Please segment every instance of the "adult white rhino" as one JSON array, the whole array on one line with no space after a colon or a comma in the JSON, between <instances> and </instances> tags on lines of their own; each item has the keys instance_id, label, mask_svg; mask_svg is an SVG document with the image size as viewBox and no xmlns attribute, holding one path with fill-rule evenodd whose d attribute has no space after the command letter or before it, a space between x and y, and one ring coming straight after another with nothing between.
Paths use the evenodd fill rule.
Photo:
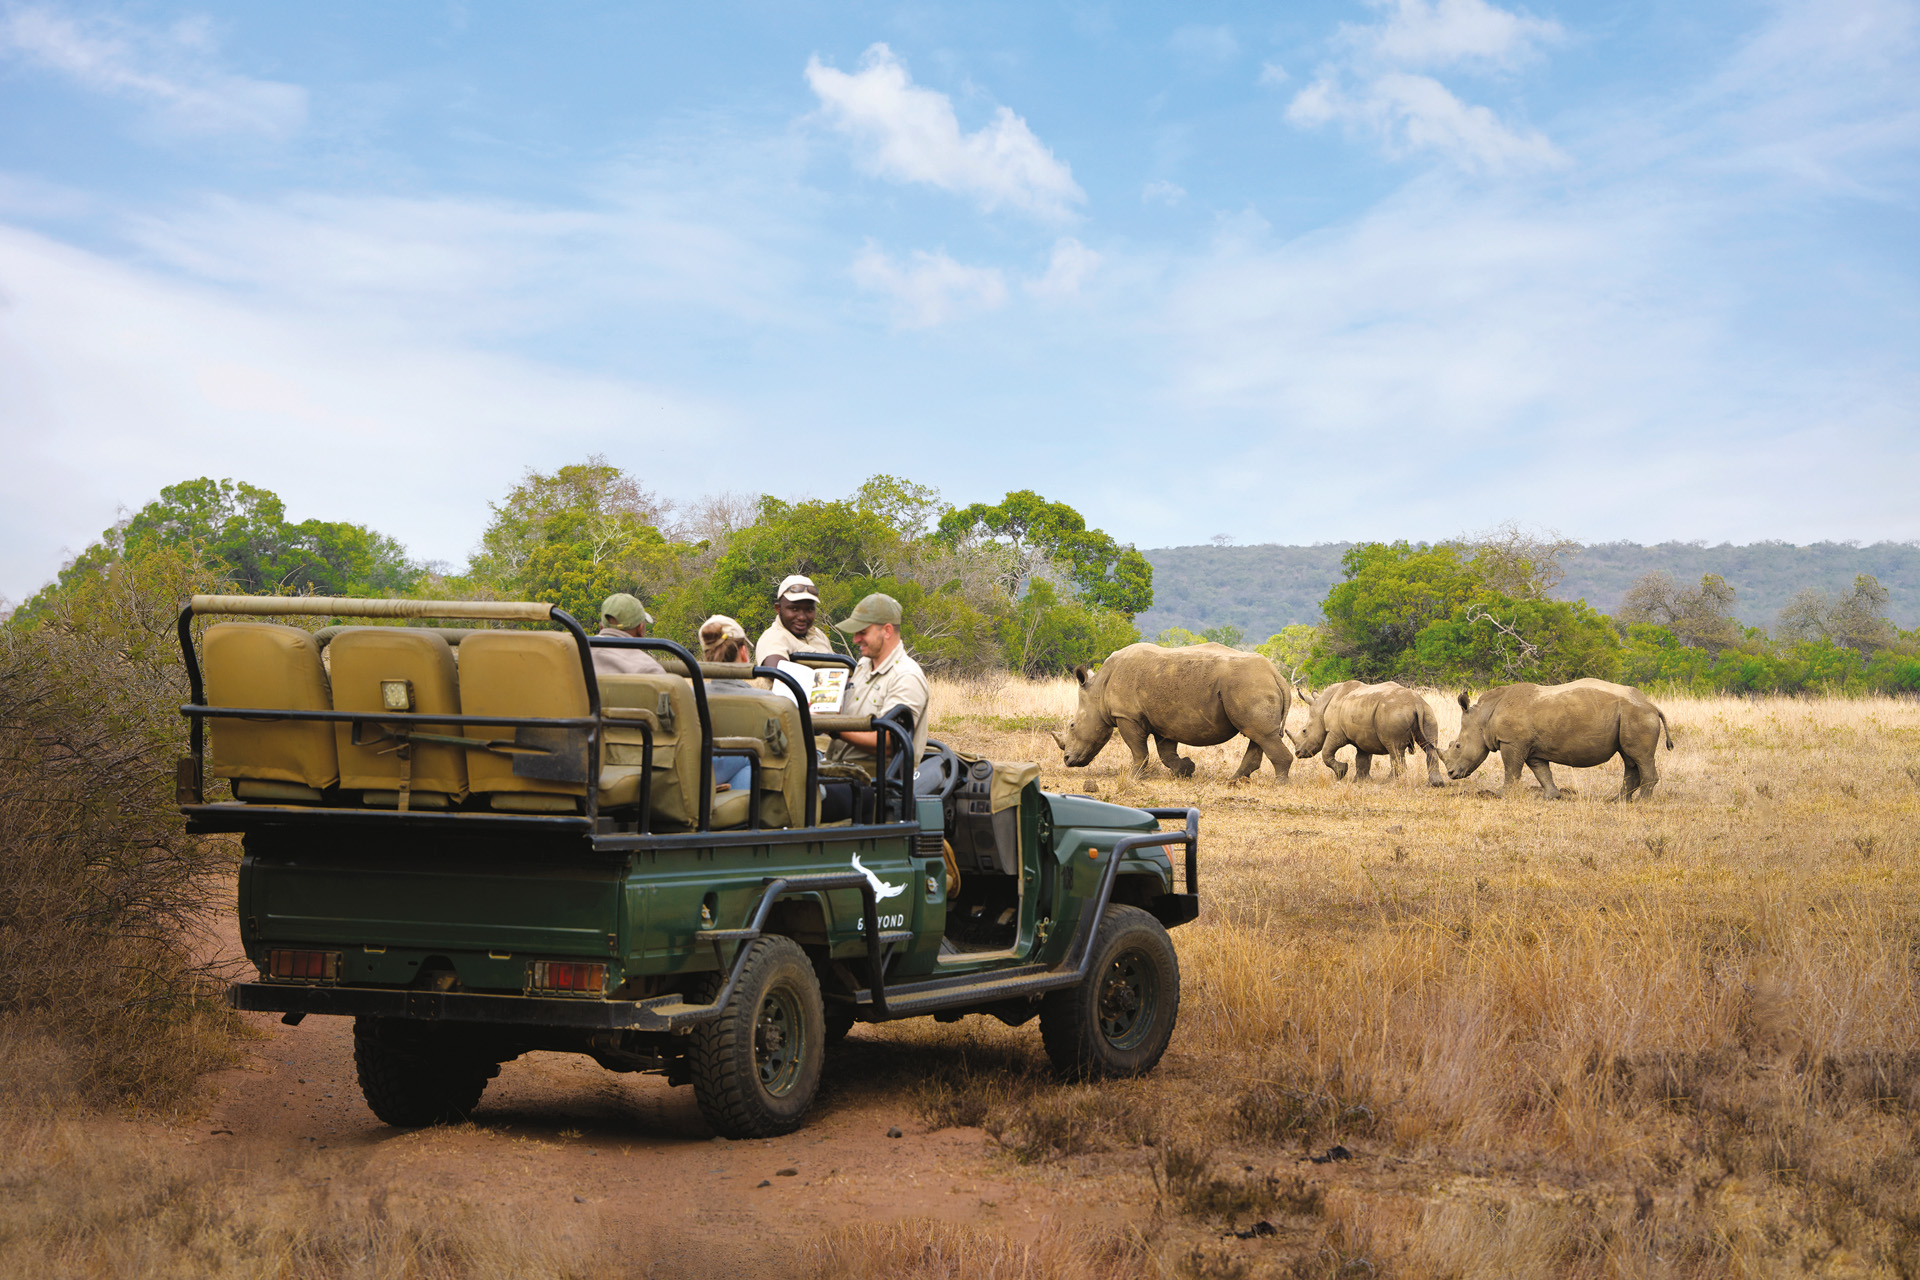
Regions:
<instances>
[{"instance_id":1,"label":"adult white rhino","mask_svg":"<svg viewBox=\"0 0 1920 1280\"><path fill-rule=\"evenodd\" d=\"M1295 759L1286 740L1285 721L1292 698L1291 688L1267 658L1214 643L1167 648L1142 641L1113 653L1096 672L1085 664L1074 669L1080 688L1078 708L1064 735L1053 733L1069 767L1084 767L1095 758L1116 730L1131 753L1136 776L1148 767L1147 739L1153 736L1160 758L1177 778L1193 774L1194 762L1178 754L1178 745L1212 746L1243 733L1250 741L1233 782L1241 781L1257 771L1264 755L1284 784Z\"/></svg>"},{"instance_id":2,"label":"adult white rhino","mask_svg":"<svg viewBox=\"0 0 1920 1280\"><path fill-rule=\"evenodd\" d=\"M1336 752L1348 745L1355 747L1355 781L1367 780L1374 755L1386 755L1390 762L1391 779L1398 779L1404 770L1403 757L1418 745L1426 755L1428 783L1440 787L1446 782L1439 760L1439 733L1435 714L1426 699L1411 689L1394 682L1373 684L1351 679L1330 686L1311 696L1308 724L1293 740L1300 759L1318 755L1338 780L1346 778L1348 764L1336 758ZM1299 692L1304 702L1309 696L1304 689Z\"/></svg>"},{"instance_id":3,"label":"adult white rhino","mask_svg":"<svg viewBox=\"0 0 1920 1280\"><path fill-rule=\"evenodd\" d=\"M1501 795L1518 781L1523 764L1536 775L1548 800L1559 795L1551 774L1550 763L1592 768L1620 754L1625 768L1619 800L1650 796L1658 782L1657 751L1663 730L1669 751L1675 744L1662 711L1637 688L1594 679L1584 679L1561 685L1512 684L1491 689L1470 705L1467 693L1458 695L1463 714L1459 737L1442 753L1451 779L1469 777L1493 750L1500 752L1506 772Z\"/></svg>"}]
</instances>

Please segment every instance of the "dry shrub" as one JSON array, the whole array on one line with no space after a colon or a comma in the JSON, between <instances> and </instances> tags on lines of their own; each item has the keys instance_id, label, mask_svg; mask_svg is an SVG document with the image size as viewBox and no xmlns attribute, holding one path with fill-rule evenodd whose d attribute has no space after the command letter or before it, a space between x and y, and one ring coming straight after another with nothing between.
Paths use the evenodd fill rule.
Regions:
<instances>
[{"instance_id":1,"label":"dry shrub","mask_svg":"<svg viewBox=\"0 0 1920 1280\"><path fill-rule=\"evenodd\" d=\"M1004 1231L919 1218L886 1223L862 1223L835 1228L817 1235L802 1251L811 1280L862 1280L882 1276L898 1280L1123 1280L1159 1274L1147 1243L1134 1233L1090 1232L1084 1224L1063 1225L1044 1220L1036 1238L1028 1243L1012 1239Z\"/></svg>"},{"instance_id":2,"label":"dry shrub","mask_svg":"<svg viewBox=\"0 0 1920 1280\"><path fill-rule=\"evenodd\" d=\"M234 850L224 843L188 837L173 805L174 759L185 739L179 708L187 689L171 625L180 600L212 580L190 561L163 552L90 581L41 619L0 629L0 1013L11 1039L37 1038L54 1047L34 1060L40 1070L55 1062L83 1099L169 1107L185 1098L200 1073L225 1058L227 1020L210 975L195 965L194 948L216 905L217 873L233 866ZM1 1066L15 1094L42 1089L15 1059Z\"/></svg>"},{"instance_id":3,"label":"dry shrub","mask_svg":"<svg viewBox=\"0 0 1920 1280\"><path fill-rule=\"evenodd\" d=\"M930 1128L979 1127L995 1145L1023 1163L1036 1163L1120 1147L1134 1147L1154 1143L1158 1129L1154 1107L1143 1104L1140 1087L1120 1084L1060 1084L1040 1064L965 1040L930 1066L930 1074L912 1084L910 1093L917 1116Z\"/></svg>"},{"instance_id":4,"label":"dry shrub","mask_svg":"<svg viewBox=\"0 0 1920 1280\"><path fill-rule=\"evenodd\" d=\"M429 1205L384 1191L336 1193L330 1167L309 1162L300 1177L236 1168L209 1170L207 1163L63 1121L14 1118L0 1127L0 1277L171 1278L232 1277L236 1280L465 1280L470 1277L549 1277L558 1280L620 1274L599 1261L598 1241L575 1241L528 1215L479 1204Z\"/></svg>"}]
</instances>

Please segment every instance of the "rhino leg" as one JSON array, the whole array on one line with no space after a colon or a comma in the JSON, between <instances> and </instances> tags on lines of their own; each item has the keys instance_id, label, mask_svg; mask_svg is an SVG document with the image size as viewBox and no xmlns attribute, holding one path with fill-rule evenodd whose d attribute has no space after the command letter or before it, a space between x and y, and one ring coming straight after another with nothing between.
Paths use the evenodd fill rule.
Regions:
<instances>
[{"instance_id":1,"label":"rhino leg","mask_svg":"<svg viewBox=\"0 0 1920 1280\"><path fill-rule=\"evenodd\" d=\"M1116 731L1132 756L1131 774L1135 777L1143 776L1149 764L1147 729L1141 722L1130 720L1116 721Z\"/></svg>"},{"instance_id":2,"label":"rhino leg","mask_svg":"<svg viewBox=\"0 0 1920 1280\"><path fill-rule=\"evenodd\" d=\"M1177 742L1164 736L1156 735L1155 744L1160 758L1175 778L1183 778L1191 776L1195 770L1195 765L1192 760L1179 755Z\"/></svg>"},{"instance_id":3,"label":"rhino leg","mask_svg":"<svg viewBox=\"0 0 1920 1280\"><path fill-rule=\"evenodd\" d=\"M1354 780L1356 784L1363 783L1369 780L1374 756L1370 753L1360 750L1356 745L1355 768L1355 776Z\"/></svg>"},{"instance_id":4,"label":"rhino leg","mask_svg":"<svg viewBox=\"0 0 1920 1280\"><path fill-rule=\"evenodd\" d=\"M1624 801L1631 799L1649 800L1659 780L1657 761L1657 739L1639 759L1622 751L1622 758L1626 768L1620 799Z\"/></svg>"},{"instance_id":5,"label":"rhino leg","mask_svg":"<svg viewBox=\"0 0 1920 1280\"><path fill-rule=\"evenodd\" d=\"M1525 748L1518 744L1503 744L1500 750L1503 767L1503 782L1499 794L1504 796L1510 793L1519 780L1526 761Z\"/></svg>"},{"instance_id":6,"label":"rhino leg","mask_svg":"<svg viewBox=\"0 0 1920 1280\"><path fill-rule=\"evenodd\" d=\"M1620 802L1630 802L1635 791L1639 788L1641 779L1639 766L1632 757L1622 753L1623 773L1621 790L1614 799Z\"/></svg>"},{"instance_id":7,"label":"rhino leg","mask_svg":"<svg viewBox=\"0 0 1920 1280\"><path fill-rule=\"evenodd\" d=\"M1427 778L1429 786L1438 787L1446 786L1447 776L1441 764L1438 752L1431 746L1426 746L1424 750L1427 762Z\"/></svg>"},{"instance_id":8,"label":"rhino leg","mask_svg":"<svg viewBox=\"0 0 1920 1280\"><path fill-rule=\"evenodd\" d=\"M1334 774L1336 781L1344 780L1348 771L1348 765L1336 757L1335 753L1338 748L1344 744L1330 739L1320 755L1321 762Z\"/></svg>"},{"instance_id":9,"label":"rhino leg","mask_svg":"<svg viewBox=\"0 0 1920 1280\"><path fill-rule=\"evenodd\" d=\"M1250 740L1237 771L1229 780L1229 785L1236 785L1244 782L1257 772L1264 757L1263 749L1256 743Z\"/></svg>"},{"instance_id":10,"label":"rhino leg","mask_svg":"<svg viewBox=\"0 0 1920 1280\"><path fill-rule=\"evenodd\" d=\"M1403 756L1407 749L1404 745L1391 746L1387 754L1390 770L1389 782L1397 782L1405 770L1405 764Z\"/></svg>"},{"instance_id":11,"label":"rhino leg","mask_svg":"<svg viewBox=\"0 0 1920 1280\"><path fill-rule=\"evenodd\" d=\"M1249 745L1234 780L1246 779L1258 772L1262 757L1271 762L1278 781L1283 784L1288 781L1294 757L1283 728L1272 732L1248 733Z\"/></svg>"},{"instance_id":12,"label":"rhino leg","mask_svg":"<svg viewBox=\"0 0 1920 1280\"><path fill-rule=\"evenodd\" d=\"M1553 780L1549 761L1542 757L1535 757L1527 759L1526 764L1540 782L1544 798L1550 800L1558 799L1560 794Z\"/></svg>"}]
</instances>

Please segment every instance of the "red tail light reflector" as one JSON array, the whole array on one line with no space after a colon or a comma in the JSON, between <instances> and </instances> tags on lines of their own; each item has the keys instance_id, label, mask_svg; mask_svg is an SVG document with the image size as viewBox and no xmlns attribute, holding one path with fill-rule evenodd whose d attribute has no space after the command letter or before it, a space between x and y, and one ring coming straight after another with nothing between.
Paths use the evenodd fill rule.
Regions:
<instances>
[{"instance_id":1,"label":"red tail light reflector","mask_svg":"<svg viewBox=\"0 0 1920 1280\"><path fill-rule=\"evenodd\" d=\"M281 949L272 949L267 952L267 976L278 979L307 980L337 980L340 957L340 952Z\"/></svg>"},{"instance_id":2,"label":"red tail light reflector","mask_svg":"<svg viewBox=\"0 0 1920 1280\"><path fill-rule=\"evenodd\" d=\"M530 987L535 990L599 994L605 990L607 966L603 963L534 961L530 966Z\"/></svg>"}]
</instances>

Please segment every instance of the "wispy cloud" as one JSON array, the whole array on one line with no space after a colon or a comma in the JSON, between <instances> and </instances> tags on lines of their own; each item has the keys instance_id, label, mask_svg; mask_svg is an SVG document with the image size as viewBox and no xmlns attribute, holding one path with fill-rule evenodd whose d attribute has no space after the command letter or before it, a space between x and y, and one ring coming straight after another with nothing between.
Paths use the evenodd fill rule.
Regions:
<instances>
[{"instance_id":1,"label":"wispy cloud","mask_svg":"<svg viewBox=\"0 0 1920 1280\"><path fill-rule=\"evenodd\" d=\"M1040 278L1027 282L1026 289L1035 296L1049 301L1077 297L1083 285L1099 266L1103 256L1084 245L1074 237L1062 237L1053 247L1046 272Z\"/></svg>"},{"instance_id":2,"label":"wispy cloud","mask_svg":"<svg viewBox=\"0 0 1920 1280\"><path fill-rule=\"evenodd\" d=\"M1374 136L1392 155L1431 151L1467 171L1493 172L1563 165L1566 157L1538 130L1507 125L1487 106L1468 103L1426 71L1454 67L1495 71L1519 65L1565 34L1557 23L1502 9L1483 0L1388 0L1375 6L1390 10L1384 21L1365 25L1343 24L1335 41L1341 55L1320 69L1313 82L1297 93L1286 111L1288 122L1305 129L1338 123Z\"/></svg>"},{"instance_id":3,"label":"wispy cloud","mask_svg":"<svg viewBox=\"0 0 1920 1280\"><path fill-rule=\"evenodd\" d=\"M1190 65L1209 68L1221 66L1234 60L1240 54L1240 44L1230 27L1223 25L1188 24L1177 28L1169 40L1169 46L1181 59Z\"/></svg>"},{"instance_id":4,"label":"wispy cloud","mask_svg":"<svg viewBox=\"0 0 1920 1280\"><path fill-rule=\"evenodd\" d=\"M190 134L250 134L279 138L297 131L306 120L307 94L301 86L232 74L216 65L214 41L205 23L183 22L160 31L104 16L77 21L50 8L22 5L0 12L0 54L56 72L90 91L134 101L152 109L156 122L169 131Z\"/></svg>"},{"instance_id":5,"label":"wispy cloud","mask_svg":"<svg viewBox=\"0 0 1920 1280\"><path fill-rule=\"evenodd\" d=\"M943 251L914 250L903 264L870 243L856 258L851 268L854 281L863 290L884 295L892 299L895 322L901 328L930 328L959 315L997 308L1007 300L1005 279L999 269L974 267L959 263Z\"/></svg>"},{"instance_id":6,"label":"wispy cloud","mask_svg":"<svg viewBox=\"0 0 1920 1280\"><path fill-rule=\"evenodd\" d=\"M1143 202L1162 204L1170 208L1183 202L1188 194L1184 188L1173 182L1162 179L1155 179L1144 184L1141 197Z\"/></svg>"},{"instance_id":7,"label":"wispy cloud","mask_svg":"<svg viewBox=\"0 0 1920 1280\"><path fill-rule=\"evenodd\" d=\"M1022 118L1005 106L998 108L991 122L970 134L962 131L949 96L914 84L904 65L885 43L868 48L857 72L847 73L810 58L805 73L829 123L856 140L862 164L872 173L900 182L922 183L974 199L987 212L1006 205L1049 220L1066 220L1086 198L1067 165L1039 140Z\"/></svg>"}]
</instances>

